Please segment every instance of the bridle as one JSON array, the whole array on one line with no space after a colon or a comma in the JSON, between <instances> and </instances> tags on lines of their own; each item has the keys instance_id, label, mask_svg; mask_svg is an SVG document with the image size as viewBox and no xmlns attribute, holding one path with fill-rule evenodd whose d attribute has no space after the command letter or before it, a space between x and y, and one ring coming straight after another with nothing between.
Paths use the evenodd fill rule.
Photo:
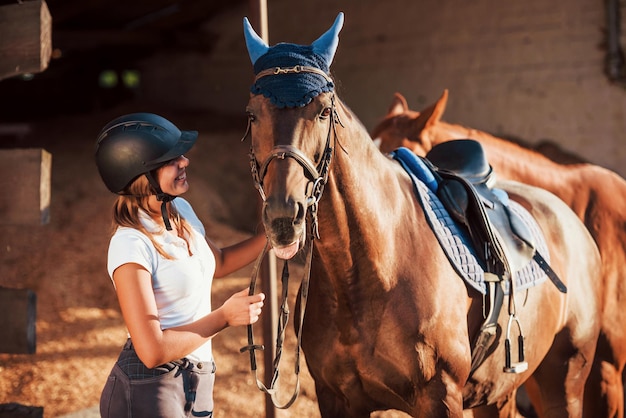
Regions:
<instances>
[{"instance_id":1,"label":"bridle","mask_svg":"<svg viewBox=\"0 0 626 418\"><path fill-rule=\"evenodd\" d=\"M330 122L325 147L319 161L316 165L299 149L290 145L276 145L271 151L269 156L260 164L255 155L251 143L249 154L251 172L254 184L264 202L266 201L266 195L263 186L263 181L270 163L276 159L283 160L287 158L293 158L304 170L305 174L309 180L306 193L307 212L310 216L311 231L318 240L319 236L317 217L318 204L328 179L330 165L334 149L333 139L337 139L336 126L338 122L342 127L335 105L335 98L334 93L331 97L331 109ZM255 81L262 77L290 73L310 72L323 75L329 81L333 80L322 71L314 67L296 66L287 68L275 67L260 72L255 79ZM251 119L249 118L245 134L242 138L243 142L251 133Z\"/></svg>"},{"instance_id":2,"label":"bridle","mask_svg":"<svg viewBox=\"0 0 626 418\"><path fill-rule=\"evenodd\" d=\"M287 260L285 260L281 279L282 285L282 296L281 311L279 315L275 357L273 361L273 374L269 388L258 378L255 351L264 349L263 345L256 345L254 341L252 325L248 325L248 345L241 348L239 352L249 351L251 368L258 388L270 396L275 407L282 409L288 409L296 399L299 393L300 383L299 379L301 342L304 316L308 294L313 244L314 239L319 239L319 233L317 215L318 205L327 182L334 149L334 144L337 140L336 123L342 125L335 107L335 98L334 93L331 98L331 109L330 122L324 150L318 163L314 164L303 152L296 147L289 145L278 145L273 148L267 158L260 164L255 155L252 144L249 153L251 172L254 184L264 202L266 201L266 196L263 186L263 181L270 163L276 159L283 160L287 158L292 158L302 167L309 181L306 187L306 201L310 230L306 235L306 243L307 253L304 269L304 273L299 292L300 306L295 365L296 384L291 398L286 402L282 404L278 401L276 385L279 375L279 367L287 322L289 317L288 296L289 273ZM322 71L314 67L296 66L288 68L275 67L260 72L254 81L261 77L289 73L310 72L322 75L328 80L333 81L330 77ZM270 249L269 240L255 263L250 282L249 295L255 294L256 282L261 263ZM251 120L250 117L242 141L251 133Z\"/></svg>"}]
</instances>

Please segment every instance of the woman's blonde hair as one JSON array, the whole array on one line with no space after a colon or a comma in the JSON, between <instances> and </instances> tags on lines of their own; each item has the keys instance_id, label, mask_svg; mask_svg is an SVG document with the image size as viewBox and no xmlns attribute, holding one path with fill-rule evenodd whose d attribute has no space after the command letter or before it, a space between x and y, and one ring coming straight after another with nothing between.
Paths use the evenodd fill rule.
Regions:
<instances>
[{"instance_id":1,"label":"woman's blonde hair","mask_svg":"<svg viewBox=\"0 0 626 418\"><path fill-rule=\"evenodd\" d=\"M151 217L156 219L160 219L161 213L153 210L149 207L148 202L149 197L155 193L147 178L142 175L133 181L126 189L126 194L118 196L114 204L113 211L113 232L119 227L127 227L137 229L149 238L158 252L166 259L174 259L171 255L167 254L154 238L152 233L147 230L140 220L139 211L142 210ZM170 217L173 217L172 225L178 233L178 236L185 240L190 252L191 250L189 241L192 237L190 224L178 213L174 205L169 204Z\"/></svg>"}]
</instances>

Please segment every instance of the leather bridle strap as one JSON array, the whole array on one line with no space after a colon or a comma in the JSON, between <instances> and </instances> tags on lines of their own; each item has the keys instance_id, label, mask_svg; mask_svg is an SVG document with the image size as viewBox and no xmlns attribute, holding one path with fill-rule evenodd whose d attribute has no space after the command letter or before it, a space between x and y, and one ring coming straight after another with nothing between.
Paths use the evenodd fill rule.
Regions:
<instances>
[{"instance_id":1,"label":"leather bridle strap","mask_svg":"<svg viewBox=\"0 0 626 418\"><path fill-rule=\"evenodd\" d=\"M285 261L281 280L282 284L282 293L281 314L278 321L276 348L276 353L273 363L273 374L269 388L258 378L255 350L264 350L264 346L255 344L252 324L247 326L248 344L240 349L241 353L248 351L250 356L251 371L253 372L257 387L270 396L275 407L282 409L288 409L298 397L300 388L299 374L300 370L300 356L304 315L308 296L313 245L312 238L307 240L308 250L305 266L305 273L299 290L300 306L298 322L297 344L295 358L295 368L296 382L291 398L283 404L279 403L276 386L279 376L279 368L286 328L289 316L288 297L289 274L287 261ZM256 283L260 266L266 254L269 250L269 240L258 258L253 269L249 291L249 295L254 295Z\"/></svg>"},{"instance_id":2,"label":"leather bridle strap","mask_svg":"<svg viewBox=\"0 0 626 418\"><path fill-rule=\"evenodd\" d=\"M306 171L312 179L318 178L319 174L316 166L311 162L309 158L298 149L290 145L279 145L274 148L272 152L261 167L259 172L260 178L264 177L270 162L274 159L283 159L290 157L296 160Z\"/></svg>"},{"instance_id":3,"label":"leather bridle strap","mask_svg":"<svg viewBox=\"0 0 626 418\"><path fill-rule=\"evenodd\" d=\"M259 72L256 76L254 82L263 77L268 76L284 74L305 73L312 73L317 74L325 78L329 82L334 82L330 76L320 69L315 67L297 65L292 67L273 67Z\"/></svg>"}]
</instances>

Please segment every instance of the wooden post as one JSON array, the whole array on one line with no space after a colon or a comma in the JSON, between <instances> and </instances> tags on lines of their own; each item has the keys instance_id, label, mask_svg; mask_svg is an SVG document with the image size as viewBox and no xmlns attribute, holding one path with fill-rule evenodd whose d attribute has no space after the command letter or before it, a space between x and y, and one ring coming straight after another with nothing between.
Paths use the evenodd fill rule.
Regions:
<instances>
[{"instance_id":1,"label":"wooden post","mask_svg":"<svg viewBox=\"0 0 626 418\"><path fill-rule=\"evenodd\" d=\"M21 1L14 4L0 6L0 80L17 75L28 73L37 73L45 70L49 63L52 51L52 20L46 3L42 0Z\"/></svg>"},{"instance_id":2,"label":"wooden post","mask_svg":"<svg viewBox=\"0 0 626 418\"><path fill-rule=\"evenodd\" d=\"M40 225L49 223L51 186L51 154L42 149L33 148L31 149L0 149L0 188L8 198L0 200L0 225ZM0 306L3 310L0 314L0 327L3 331L4 338L0 339L0 353L33 354L36 350L36 296L33 291L26 289L13 289L0 287Z\"/></svg>"},{"instance_id":3,"label":"wooden post","mask_svg":"<svg viewBox=\"0 0 626 418\"><path fill-rule=\"evenodd\" d=\"M259 272L262 289L266 296L264 312L262 316L263 332L263 343L265 347L264 356L264 380L265 384L269 384L273 376L273 360L276 349L277 328L278 320L277 292L276 259L274 253L270 251ZM250 14L249 19L251 24L262 39L269 44L267 9L267 0L250 0ZM267 395L265 398L265 418L274 418L277 412L272 401Z\"/></svg>"},{"instance_id":4,"label":"wooden post","mask_svg":"<svg viewBox=\"0 0 626 418\"><path fill-rule=\"evenodd\" d=\"M50 205L51 154L41 148L32 148L30 149L0 149L0 188L8 198L0 200L0 225L39 225L49 223Z\"/></svg>"},{"instance_id":5,"label":"wooden post","mask_svg":"<svg viewBox=\"0 0 626 418\"><path fill-rule=\"evenodd\" d=\"M0 316L0 327L3 331L3 338L0 339L0 353L27 354L34 354L36 350L36 295L33 291L26 289L12 289L0 287L0 306L2 306L3 312Z\"/></svg>"}]
</instances>

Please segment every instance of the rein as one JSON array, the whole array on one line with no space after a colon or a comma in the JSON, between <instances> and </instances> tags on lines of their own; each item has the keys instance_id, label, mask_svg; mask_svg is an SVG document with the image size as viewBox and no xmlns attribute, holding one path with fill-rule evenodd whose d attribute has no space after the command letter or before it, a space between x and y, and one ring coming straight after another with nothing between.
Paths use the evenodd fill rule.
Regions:
<instances>
[{"instance_id":1,"label":"rein","mask_svg":"<svg viewBox=\"0 0 626 418\"><path fill-rule=\"evenodd\" d=\"M281 404L278 400L276 385L279 377L279 368L287 323L289 318L288 295L289 269L287 260L285 260L281 277L282 289L282 300L277 328L276 352L273 362L273 374L269 388L257 377L256 350L264 350L264 346L255 344L252 324L247 326L248 344L240 349L241 353L249 351L251 368L258 388L270 396L275 407L282 409L288 409L298 397L300 388L299 374L300 370L300 356L304 317L308 295L313 247L313 239L320 239L317 218L318 203L322 195L327 182L333 153L332 138L337 138L336 123L343 125L339 119L335 106L335 95L332 96L330 123L324 151L317 166L298 148L288 145L279 145L275 146L263 163L259 164L251 145L249 154L251 171L254 184L264 202L266 197L263 187L263 181L270 163L276 159L293 158L304 170L305 174L310 180L306 188L307 214L310 218L310 230L305 241L305 246L307 253L304 268L304 274L298 294L300 302L295 363L296 384L291 398L285 403ZM307 72L321 73L325 78L330 79L324 72L316 68L297 66L289 68L272 68L261 72L257 75L257 79L264 76L288 73ZM269 239L256 261L253 270L249 290L249 295L254 295L256 283L261 264L265 256L270 249ZM251 132L251 122L250 118L242 142Z\"/></svg>"},{"instance_id":2,"label":"rein","mask_svg":"<svg viewBox=\"0 0 626 418\"><path fill-rule=\"evenodd\" d=\"M240 353L249 352L251 368L258 389L270 395L274 406L280 409L287 409L293 404L299 395L300 387L300 357L304 315L306 308L310 278L310 271L313 245L311 237L307 243L308 248L305 266L305 272L298 295L300 299L300 308L298 320L298 328L294 372L296 376L296 383L291 398L283 404L279 404L277 386L279 375L279 367L282 355L282 349L284 341L286 328L289 316L288 297L289 269L287 261L285 261L281 277L282 290L281 294L282 300L277 328L276 353L273 362L273 374L269 388L258 378L256 358L256 350L264 350L265 346L255 344L252 324L247 326L248 344L240 349ZM257 259L253 271L248 295L254 295L260 265L270 246L268 241Z\"/></svg>"}]
</instances>

